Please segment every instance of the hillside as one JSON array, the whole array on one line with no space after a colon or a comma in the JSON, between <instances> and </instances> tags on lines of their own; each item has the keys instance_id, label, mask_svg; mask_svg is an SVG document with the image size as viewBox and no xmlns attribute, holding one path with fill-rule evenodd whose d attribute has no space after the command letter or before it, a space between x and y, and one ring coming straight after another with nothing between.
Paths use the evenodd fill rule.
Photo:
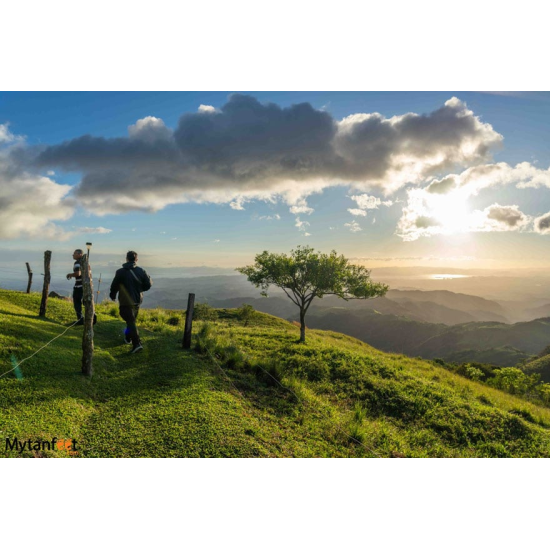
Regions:
<instances>
[{"instance_id":1,"label":"hillside","mask_svg":"<svg viewBox=\"0 0 550 550\"><path fill-rule=\"evenodd\" d=\"M550 318L537 319L529 322L510 324L491 322L472 322L458 325L448 326L441 324L420 322L406 318L392 315L381 315L371 310L350 312L340 308L334 308L320 312L314 312L307 317L308 327L328 330L337 330L357 338L385 351L403 353L430 359L439 357L451 361L459 357L464 361L482 361L504 366L511 366L540 352L550 342Z\"/></svg>"},{"instance_id":2,"label":"hillside","mask_svg":"<svg viewBox=\"0 0 550 550\"><path fill-rule=\"evenodd\" d=\"M94 376L88 380L80 374L81 328L73 328L20 366L20 380L12 373L0 378L0 433L3 438L33 439L76 438L79 456L274 456L396 457L550 456L550 410L453 374L432 362L381 352L353 338L339 333L309 330L306 344L297 344L299 329L287 321L261 313L246 327L232 310L218 310L219 319L212 323L194 322L194 350L181 350L182 311L151 310L139 313L145 352L131 357L121 338L122 324L112 303L100 305L95 341ZM71 303L50 298L47 319L37 319L40 295L0 290L0 375L10 369L12 355L20 362L63 331L73 317ZM22 456L62 456L66 451L24 451ZM3 456L17 456L17 452L2 448Z\"/></svg>"}]
</instances>

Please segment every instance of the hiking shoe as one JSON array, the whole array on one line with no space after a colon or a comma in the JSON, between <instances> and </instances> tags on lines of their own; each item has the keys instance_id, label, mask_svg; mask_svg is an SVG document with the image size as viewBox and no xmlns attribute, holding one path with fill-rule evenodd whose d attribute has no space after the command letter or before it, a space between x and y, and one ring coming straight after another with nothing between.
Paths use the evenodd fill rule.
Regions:
<instances>
[{"instance_id":1,"label":"hiking shoe","mask_svg":"<svg viewBox=\"0 0 550 550\"><path fill-rule=\"evenodd\" d=\"M125 335L124 338L124 343L127 344L131 344L132 342L131 338L129 338L129 337Z\"/></svg>"},{"instance_id":2,"label":"hiking shoe","mask_svg":"<svg viewBox=\"0 0 550 550\"><path fill-rule=\"evenodd\" d=\"M84 319L82 318L78 320L79 321L75 323L75 326L79 326L84 325Z\"/></svg>"},{"instance_id":3,"label":"hiking shoe","mask_svg":"<svg viewBox=\"0 0 550 550\"><path fill-rule=\"evenodd\" d=\"M130 353L134 354L135 353L141 352L143 349L142 345L140 344L134 347L133 348Z\"/></svg>"}]
</instances>

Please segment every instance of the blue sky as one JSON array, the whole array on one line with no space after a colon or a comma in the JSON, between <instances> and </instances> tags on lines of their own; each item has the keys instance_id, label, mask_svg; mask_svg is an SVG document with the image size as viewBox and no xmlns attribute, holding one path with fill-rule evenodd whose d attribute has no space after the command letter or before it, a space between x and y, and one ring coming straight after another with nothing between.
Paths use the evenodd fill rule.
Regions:
<instances>
[{"instance_id":1,"label":"blue sky","mask_svg":"<svg viewBox=\"0 0 550 550\"><path fill-rule=\"evenodd\" d=\"M477 153L462 161L460 155L444 150L454 165L439 171L424 172L412 182L393 183L390 175L380 175L382 183L374 185L371 174L358 174L361 152L354 148L354 176L333 175L311 176L312 190L295 200L275 192L268 200L254 180L247 180L245 198L241 210L230 207L231 197L212 203L202 194L199 201L162 203L156 212L139 212L123 206L124 193L101 195L102 186L93 187L93 182L119 167L100 159L101 166L90 168L82 158L91 153L84 150L69 172L70 151L57 152L38 168L32 161L21 169L49 178L57 185L68 184L73 188L58 204L68 212L64 219L43 218L32 233L26 232L21 205L6 215L13 227L0 234L0 249L65 251L82 246L88 240L94 241L94 251L117 258L129 249L138 250L148 265L204 265L230 267L249 263L261 250L286 251L305 242L325 252L333 248L370 266L447 265L457 267L528 267L549 265L550 255L544 215L550 212L550 192L545 183L550 162L550 95L542 93L402 92L257 92L235 91L263 103L275 103L284 112L299 103L309 103L315 111L325 112L337 123L349 115L380 113L382 127L388 119L412 113L420 115L434 113L455 96L462 104L452 106L458 119L467 115L477 126L456 148L474 141L489 148L483 160ZM86 135L109 138L128 138L128 127L147 117L159 118L171 132L184 113L196 113L201 104L214 108L200 116L218 116L233 92L29 93L0 93L0 121L13 138L5 141L4 148L20 147L32 156L43 150ZM504 162L511 170L505 183L479 183L458 207L470 221L453 220L449 225L444 217L453 217L452 200L423 205L424 210L410 211L406 221L402 209L413 206L410 189L427 190L430 182L478 166L491 166ZM350 197L362 195L393 203L363 210L357 214L359 204ZM154 168L139 184L144 202L155 194ZM76 191L85 177L94 202ZM211 182L207 173L193 189L198 192ZM512 170L517 163L526 163L526 177ZM416 201L430 200L435 195L422 191ZM0 179L0 190L19 183ZM109 233L86 233L83 229L104 228ZM220 185L232 186L231 180L225 178L214 191L219 193ZM28 215L38 219L38 211L29 207ZM312 138L306 125L302 141ZM529 187L536 176L544 183ZM72 206L61 201L74 197ZM368 135L360 146L369 147ZM313 211L290 212L304 207ZM526 187L516 187L522 177ZM296 187L311 180L297 180ZM352 190L356 179L362 187ZM13 229L22 219L21 231ZM280 185L275 177L268 185ZM434 209L442 208L441 220ZM15 195L5 202L14 205ZM434 141L434 152L440 146Z\"/></svg>"}]
</instances>

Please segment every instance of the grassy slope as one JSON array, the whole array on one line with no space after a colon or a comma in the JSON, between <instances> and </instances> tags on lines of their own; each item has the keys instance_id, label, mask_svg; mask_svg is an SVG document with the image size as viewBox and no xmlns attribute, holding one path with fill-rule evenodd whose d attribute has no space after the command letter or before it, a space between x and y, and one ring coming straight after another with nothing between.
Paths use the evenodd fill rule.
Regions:
<instances>
[{"instance_id":1,"label":"grassy slope","mask_svg":"<svg viewBox=\"0 0 550 550\"><path fill-rule=\"evenodd\" d=\"M81 456L510 456L550 456L550 410L462 378L428 362L378 351L351 337L331 332L309 331L306 345L297 344L298 329L286 321L261 313L250 327L243 327L230 309L221 312L224 318L215 324L218 346L235 345L245 353L250 363L262 362L267 369L271 357L278 361L283 383L295 393L280 388L247 363L236 368L224 367L226 375L204 355L180 349L182 327L166 323L171 314L180 320L181 313L146 311L140 321L146 351L137 357L128 355L129 347L121 343L122 324L113 305L101 306L95 340L94 377L90 380L80 376L81 328L74 328L21 366L24 378L20 381L11 375L0 378L0 455L14 456L14 451L4 451L4 437L26 439L77 438ZM0 374L9 369L11 354L22 360L63 330L63 323L71 322L74 314L70 303L50 299L47 320L38 319L39 296L0 290ZM61 455L60 451L39 451L23 455Z\"/></svg>"}]
</instances>

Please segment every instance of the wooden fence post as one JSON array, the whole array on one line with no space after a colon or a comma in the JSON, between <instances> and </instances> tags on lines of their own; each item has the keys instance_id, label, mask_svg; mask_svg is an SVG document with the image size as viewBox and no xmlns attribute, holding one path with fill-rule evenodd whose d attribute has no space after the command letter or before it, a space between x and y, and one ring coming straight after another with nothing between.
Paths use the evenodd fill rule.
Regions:
<instances>
[{"instance_id":1,"label":"wooden fence post","mask_svg":"<svg viewBox=\"0 0 550 550\"><path fill-rule=\"evenodd\" d=\"M51 281L50 272L50 267L52 251L45 251L44 256L44 279L42 295L39 316L43 318L46 314L47 303L49 291L50 279Z\"/></svg>"},{"instance_id":2,"label":"wooden fence post","mask_svg":"<svg viewBox=\"0 0 550 550\"><path fill-rule=\"evenodd\" d=\"M28 284L26 292L28 294L30 293L30 289L31 289L33 273L28 262L26 262L26 264L28 275Z\"/></svg>"},{"instance_id":3,"label":"wooden fence post","mask_svg":"<svg viewBox=\"0 0 550 550\"><path fill-rule=\"evenodd\" d=\"M94 347L93 338L94 333L93 329L94 309L93 290L92 275L87 255L84 255L80 260L83 288L83 304L85 309L84 322L84 327L82 343L83 356L82 357L82 373L88 376L92 376L93 368L92 364Z\"/></svg>"},{"instance_id":4,"label":"wooden fence post","mask_svg":"<svg viewBox=\"0 0 550 550\"><path fill-rule=\"evenodd\" d=\"M182 344L184 349L190 349L191 345L192 325L194 305L195 295L194 293L190 293L188 297L188 303L186 313L184 333L183 340Z\"/></svg>"}]
</instances>

